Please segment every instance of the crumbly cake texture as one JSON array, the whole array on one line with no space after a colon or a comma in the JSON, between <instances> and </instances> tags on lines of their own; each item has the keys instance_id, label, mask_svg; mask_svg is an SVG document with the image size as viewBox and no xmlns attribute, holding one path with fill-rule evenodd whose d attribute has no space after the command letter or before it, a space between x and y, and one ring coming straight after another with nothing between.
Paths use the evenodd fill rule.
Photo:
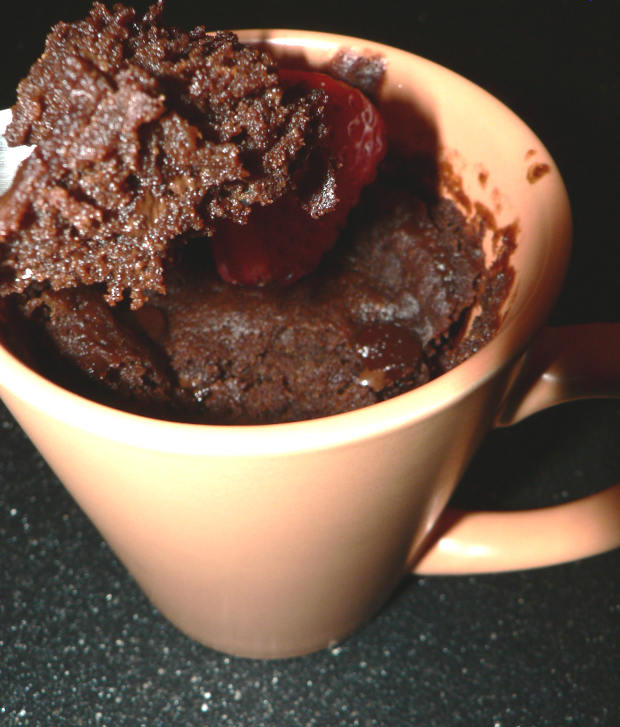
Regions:
<instances>
[{"instance_id":1,"label":"crumbly cake texture","mask_svg":"<svg viewBox=\"0 0 620 727\"><path fill-rule=\"evenodd\" d=\"M321 198L320 185L329 183L328 172L317 174L316 154L310 164L310 150L320 149L327 132L323 120L325 97L321 90L284 94L272 56L240 44L232 33L208 34L202 26L187 32L161 25L162 2L138 19L134 10L116 4L111 10L96 2L86 20L54 25L46 41L44 53L19 85L17 101L6 136L8 143L37 145L21 168L11 189L0 200L0 295L26 291L32 283L45 282L54 290L103 283L106 302L117 303L129 293L133 308L141 306L152 292L165 292L165 271L171 257L188 236L211 234L218 219L244 223L254 206L268 205L301 185L308 200ZM312 186L303 178L306 167L312 167Z\"/></svg>"}]
</instances>

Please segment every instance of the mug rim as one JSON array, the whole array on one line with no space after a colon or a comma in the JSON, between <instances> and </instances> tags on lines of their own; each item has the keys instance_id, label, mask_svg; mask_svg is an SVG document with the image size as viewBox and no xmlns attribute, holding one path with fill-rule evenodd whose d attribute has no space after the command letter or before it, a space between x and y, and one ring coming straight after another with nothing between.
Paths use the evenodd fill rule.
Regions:
<instances>
[{"instance_id":1,"label":"mug rim","mask_svg":"<svg viewBox=\"0 0 620 727\"><path fill-rule=\"evenodd\" d=\"M523 120L497 98L467 79L444 66L405 50L357 37L314 31L275 29L246 29L236 31L245 43L254 37L255 42L287 47L319 47L329 49L362 43L371 51L393 54L456 78L499 106L507 117L531 138L532 143L544 152L553 166L552 183L547 185L547 194L554 200L555 224L560 233L551 239L536 279L525 295L523 290L518 291L496 333L482 348L452 369L419 387L386 400L350 411L306 420L271 424L228 425L187 423L152 418L132 413L90 400L60 386L33 370L0 343L0 390L8 394L5 401L15 397L72 427L106 439L147 450L188 455L232 456L270 456L333 448L391 432L451 406L468 395L517 359L546 320L559 294L568 266L572 233L570 206L564 182L545 146Z\"/></svg>"}]
</instances>

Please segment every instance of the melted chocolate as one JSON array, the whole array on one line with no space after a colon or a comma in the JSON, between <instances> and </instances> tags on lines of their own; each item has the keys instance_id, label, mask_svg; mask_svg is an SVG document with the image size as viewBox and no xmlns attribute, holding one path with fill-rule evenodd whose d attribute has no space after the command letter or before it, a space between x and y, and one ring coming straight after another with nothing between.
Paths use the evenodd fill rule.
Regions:
<instances>
[{"instance_id":1,"label":"melted chocolate","mask_svg":"<svg viewBox=\"0 0 620 727\"><path fill-rule=\"evenodd\" d=\"M530 184L534 184L536 182L541 178L550 172L550 166L546 163L538 163L530 166L527 171L527 179Z\"/></svg>"},{"instance_id":2,"label":"melted chocolate","mask_svg":"<svg viewBox=\"0 0 620 727\"><path fill-rule=\"evenodd\" d=\"M394 384L405 375L414 362L423 361L423 347L416 333L405 326L392 322L377 321L365 325L358 331L356 337L357 351L365 363L365 367L360 374L359 380L362 385L366 385L378 392Z\"/></svg>"}]
</instances>

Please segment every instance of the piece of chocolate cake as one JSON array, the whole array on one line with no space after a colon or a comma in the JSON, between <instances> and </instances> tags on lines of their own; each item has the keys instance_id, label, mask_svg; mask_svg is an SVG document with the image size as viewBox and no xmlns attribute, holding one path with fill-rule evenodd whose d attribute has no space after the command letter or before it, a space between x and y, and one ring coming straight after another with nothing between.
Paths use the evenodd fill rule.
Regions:
<instances>
[{"instance_id":1,"label":"piece of chocolate cake","mask_svg":"<svg viewBox=\"0 0 620 727\"><path fill-rule=\"evenodd\" d=\"M138 21L133 10L116 4L112 10L96 2L86 20L55 25L47 39L45 51L18 88L18 98L6 136L9 144L37 145L30 156L21 166L10 190L0 198L0 295L24 291L34 282L47 282L55 290L104 282L107 302L117 303L129 291L134 308L142 304L151 291L164 292L164 273L173 246L189 235L210 234L217 220L245 221L254 205L269 205L303 180L308 153L319 145L326 132L322 120L325 98L320 90L284 96L274 59L266 53L241 45L232 33L207 34L202 27L187 33L160 25L161 2ZM304 193L318 195L321 185L330 183L312 163L312 187Z\"/></svg>"}]
</instances>

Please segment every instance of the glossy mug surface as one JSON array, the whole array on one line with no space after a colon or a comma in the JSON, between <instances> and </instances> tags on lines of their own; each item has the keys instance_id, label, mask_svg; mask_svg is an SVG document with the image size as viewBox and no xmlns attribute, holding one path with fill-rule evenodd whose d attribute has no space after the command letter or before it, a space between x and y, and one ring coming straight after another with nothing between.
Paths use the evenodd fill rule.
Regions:
<instances>
[{"instance_id":1,"label":"glossy mug surface","mask_svg":"<svg viewBox=\"0 0 620 727\"><path fill-rule=\"evenodd\" d=\"M449 161L467 195L493 211L499 225L515 223L519 233L512 263L517 274L499 332L489 344L458 367L421 388L368 408L317 420L287 424L235 427L180 424L147 419L98 405L66 391L37 375L0 348L0 393L18 421L152 601L178 627L197 640L230 653L262 657L289 656L316 650L346 635L374 613L414 563L480 441L493 424L526 348L546 319L560 289L568 262L571 227L569 204L559 172L539 140L512 112L471 82L422 58L371 42L326 34L291 31L242 31L242 40L268 44L276 55L321 67L341 50L382 57L386 72L379 99L395 144L414 145L420 140L406 122L411 107L431 132L439 159ZM532 181L533 164L545 172Z\"/></svg>"}]
</instances>

